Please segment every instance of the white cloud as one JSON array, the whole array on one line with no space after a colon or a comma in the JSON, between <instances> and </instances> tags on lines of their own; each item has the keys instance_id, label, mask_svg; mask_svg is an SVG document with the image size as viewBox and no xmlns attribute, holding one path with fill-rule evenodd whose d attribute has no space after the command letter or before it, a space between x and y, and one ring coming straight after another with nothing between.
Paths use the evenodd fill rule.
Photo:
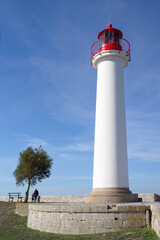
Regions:
<instances>
[{"instance_id":1,"label":"white cloud","mask_svg":"<svg viewBox=\"0 0 160 240\"><path fill-rule=\"evenodd\" d=\"M151 175L143 173L133 173L135 174L130 174L130 179L135 180L147 180L148 181L153 180L159 182L160 180L160 176L155 175Z\"/></svg>"},{"instance_id":2,"label":"white cloud","mask_svg":"<svg viewBox=\"0 0 160 240\"><path fill-rule=\"evenodd\" d=\"M66 176L62 175L54 175L56 176L52 176L51 179L62 180L91 180L92 178L92 176L88 176L78 175L74 176L74 175L67 176L66 174Z\"/></svg>"},{"instance_id":3,"label":"white cloud","mask_svg":"<svg viewBox=\"0 0 160 240\"><path fill-rule=\"evenodd\" d=\"M17 159L16 157L0 157L0 163L5 163L9 164L14 163L18 160Z\"/></svg>"},{"instance_id":4,"label":"white cloud","mask_svg":"<svg viewBox=\"0 0 160 240\"><path fill-rule=\"evenodd\" d=\"M78 152L92 152L93 150L93 144L91 143L75 143L73 144L67 145L61 148L61 151Z\"/></svg>"},{"instance_id":5,"label":"white cloud","mask_svg":"<svg viewBox=\"0 0 160 240\"><path fill-rule=\"evenodd\" d=\"M1 176L0 177L1 182L11 183L15 182L15 179L13 177Z\"/></svg>"},{"instance_id":6,"label":"white cloud","mask_svg":"<svg viewBox=\"0 0 160 240\"><path fill-rule=\"evenodd\" d=\"M14 135L21 138L21 141L25 142L26 146L29 147L27 146L39 147L41 144L42 148L43 146L47 146L48 145L47 141L46 141L42 139L38 138L23 134L16 134Z\"/></svg>"}]
</instances>

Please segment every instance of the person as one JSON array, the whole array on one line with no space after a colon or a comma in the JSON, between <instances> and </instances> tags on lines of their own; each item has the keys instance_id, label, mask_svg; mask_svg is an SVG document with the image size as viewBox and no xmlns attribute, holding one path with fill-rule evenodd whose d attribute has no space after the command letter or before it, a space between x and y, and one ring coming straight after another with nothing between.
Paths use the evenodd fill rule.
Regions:
<instances>
[{"instance_id":1,"label":"person","mask_svg":"<svg viewBox=\"0 0 160 240\"><path fill-rule=\"evenodd\" d=\"M37 189L35 189L34 193L32 195L32 201L35 200L35 202L37 198L39 194L39 193Z\"/></svg>"}]
</instances>

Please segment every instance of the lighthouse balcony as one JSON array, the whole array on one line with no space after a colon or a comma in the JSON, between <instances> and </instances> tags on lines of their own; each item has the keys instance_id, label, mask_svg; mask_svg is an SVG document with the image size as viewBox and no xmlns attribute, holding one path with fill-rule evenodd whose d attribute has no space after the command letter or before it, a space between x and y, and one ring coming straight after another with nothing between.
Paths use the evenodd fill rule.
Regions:
<instances>
[{"instance_id":1,"label":"lighthouse balcony","mask_svg":"<svg viewBox=\"0 0 160 240\"><path fill-rule=\"evenodd\" d=\"M100 54L104 52L110 52L112 50L116 50L116 51L125 53L125 55L129 57L129 62L130 60L130 45L128 41L122 38L114 37L106 37L98 40L92 45L91 50L91 64L93 64L93 60L95 56L95 55Z\"/></svg>"}]
</instances>

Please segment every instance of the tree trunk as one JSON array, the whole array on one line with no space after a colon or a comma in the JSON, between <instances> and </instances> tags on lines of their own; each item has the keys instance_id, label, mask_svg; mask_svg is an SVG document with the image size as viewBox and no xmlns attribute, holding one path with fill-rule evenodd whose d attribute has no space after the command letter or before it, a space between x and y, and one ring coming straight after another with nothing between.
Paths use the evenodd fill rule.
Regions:
<instances>
[{"instance_id":1,"label":"tree trunk","mask_svg":"<svg viewBox=\"0 0 160 240\"><path fill-rule=\"evenodd\" d=\"M28 181L28 186L27 190L25 194L25 198L24 202L27 203L28 201L29 192L30 186L30 178Z\"/></svg>"}]
</instances>

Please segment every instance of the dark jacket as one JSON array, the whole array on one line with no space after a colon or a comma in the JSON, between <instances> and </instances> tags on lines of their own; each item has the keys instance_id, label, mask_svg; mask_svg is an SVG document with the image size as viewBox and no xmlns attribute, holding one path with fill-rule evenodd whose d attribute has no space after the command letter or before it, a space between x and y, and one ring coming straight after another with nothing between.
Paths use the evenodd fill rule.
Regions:
<instances>
[{"instance_id":1,"label":"dark jacket","mask_svg":"<svg viewBox=\"0 0 160 240\"><path fill-rule=\"evenodd\" d=\"M36 189L33 194L32 197L37 197L39 194L38 190Z\"/></svg>"}]
</instances>

